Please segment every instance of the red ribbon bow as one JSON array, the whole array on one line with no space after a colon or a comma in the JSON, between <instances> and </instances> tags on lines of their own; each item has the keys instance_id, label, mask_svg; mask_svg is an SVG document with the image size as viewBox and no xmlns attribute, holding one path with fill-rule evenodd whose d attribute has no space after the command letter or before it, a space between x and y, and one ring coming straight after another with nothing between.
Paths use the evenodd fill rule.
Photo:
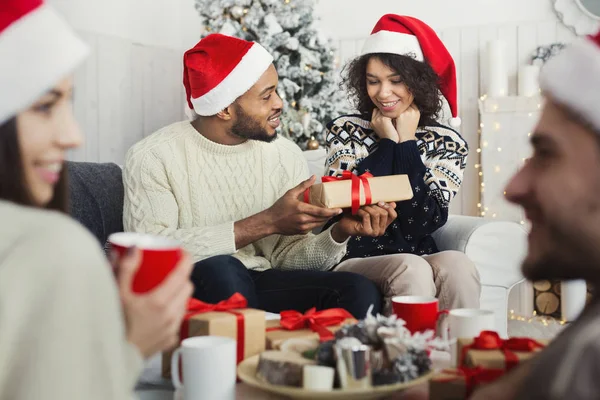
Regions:
<instances>
[{"instance_id":1,"label":"red ribbon bow","mask_svg":"<svg viewBox=\"0 0 600 400\"><path fill-rule=\"evenodd\" d=\"M518 365L519 360L514 352L532 352L537 349L545 347L544 345L530 338L511 338L507 340L504 340L500 338L497 332L491 331L482 331L479 336L475 338L472 344L463 348L461 356L461 361L460 365L463 365L464 360L469 350L499 350L503 352L505 357L505 366L506 370L511 369Z\"/></svg>"},{"instance_id":2,"label":"red ribbon bow","mask_svg":"<svg viewBox=\"0 0 600 400\"><path fill-rule=\"evenodd\" d=\"M196 315L209 312L228 312L235 315L237 319L237 363L241 362L244 357L245 330L244 315L232 310L236 309L247 308L247 301L244 296L239 293L234 293L229 299L221 301L216 304L206 303L194 298L188 299L187 311L181 325L180 336L180 340L184 340L187 336L189 332L189 320Z\"/></svg>"},{"instance_id":3,"label":"red ribbon bow","mask_svg":"<svg viewBox=\"0 0 600 400\"><path fill-rule=\"evenodd\" d=\"M468 398L479 384L490 383L501 377L506 372L501 369L486 369L479 366L474 368L460 367L456 369L448 370L444 370L441 372L454 376L451 378L440 379L439 382L449 382L459 377L464 377L466 391L465 398Z\"/></svg>"},{"instance_id":4,"label":"red ribbon bow","mask_svg":"<svg viewBox=\"0 0 600 400\"><path fill-rule=\"evenodd\" d=\"M323 176L321 181L324 183L335 181L351 180L351 196L352 202L351 204L352 214L355 215L360 207L360 191L361 181L364 188L365 196L365 204L369 205L372 201L371 189L367 178L373 177L373 175L368 172L358 176L349 171L343 171L342 176L341 177ZM308 203L310 198L310 187L304 191L304 202Z\"/></svg>"},{"instance_id":5,"label":"red ribbon bow","mask_svg":"<svg viewBox=\"0 0 600 400\"><path fill-rule=\"evenodd\" d=\"M334 339L334 335L325 327L339 324L346 320L353 317L349 312L341 308L336 308L318 311L313 307L303 314L297 311L290 310L281 312L280 315L281 316L280 327L270 328L267 331L282 329L289 330L299 330L309 328L314 332L318 333L321 341L328 341Z\"/></svg>"}]
</instances>

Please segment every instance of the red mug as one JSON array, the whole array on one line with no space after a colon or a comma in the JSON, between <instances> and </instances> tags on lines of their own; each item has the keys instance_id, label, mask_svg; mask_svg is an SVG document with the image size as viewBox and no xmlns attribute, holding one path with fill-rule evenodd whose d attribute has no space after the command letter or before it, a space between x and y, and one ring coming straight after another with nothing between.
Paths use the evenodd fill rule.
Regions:
<instances>
[{"instance_id":1,"label":"red mug","mask_svg":"<svg viewBox=\"0 0 600 400\"><path fill-rule=\"evenodd\" d=\"M393 311L396 316L406 322L406 328L412 333L430 330L436 331L437 323L440 315L449 313L447 310L438 311L438 298L427 296L394 296L392 300Z\"/></svg>"},{"instance_id":2,"label":"red mug","mask_svg":"<svg viewBox=\"0 0 600 400\"><path fill-rule=\"evenodd\" d=\"M140 265L133 279L132 288L133 292L138 293L148 292L158 286L175 267L182 257L183 253L182 248L179 242L170 238L152 235L128 232L122 232L109 235L108 241L112 249L116 254L118 258L122 258L129 248L134 247L138 248L141 252L141 258Z\"/></svg>"}]
</instances>

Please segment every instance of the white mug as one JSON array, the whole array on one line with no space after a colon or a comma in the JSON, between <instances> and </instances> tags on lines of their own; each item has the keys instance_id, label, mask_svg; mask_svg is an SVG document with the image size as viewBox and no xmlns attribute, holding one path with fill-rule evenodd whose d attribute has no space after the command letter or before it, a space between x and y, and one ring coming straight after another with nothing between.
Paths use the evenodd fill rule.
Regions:
<instances>
[{"instance_id":1,"label":"white mug","mask_svg":"<svg viewBox=\"0 0 600 400\"><path fill-rule=\"evenodd\" d=\"M493 311L478 309L464 309L457 309L449 310L446 317L442 322L441 326L443 339L450 342L451 366L457 367L458 361L456 339L461 338L473 338L478 336L483 331L488 330L495 331L495 319Z\"/></svg>"},{"instance_id":2,"label":"white mug","mask_svg":"<svg viewBox=\"0 0 600 400\"><path fill-rule=\"evenodd\" d=\"M189 338L182 341L181 346L173 353L171 361L171 368L172 382L176 389L183 390L183 399L188 400L208 399L215 400L235 400L236 370L236 340L229 338L214 336L202 336ZM183 384L180 377L179 363L180 355L182 360L183 374Z\"/></svg>"},{"instance_id":3,"label":"white mug","mask_svg":"<svg viewBox=\"0 0 600 400\"><path fill-rule=\"evenodd\" d=\"M449 310L446 317L442 323L442 336L444 340L462 338L470 338L478 336L481 331L490 330L495 331L495 323L494 312L489 310L475 309L457 309Z\"/></svg>"}]
</instances>

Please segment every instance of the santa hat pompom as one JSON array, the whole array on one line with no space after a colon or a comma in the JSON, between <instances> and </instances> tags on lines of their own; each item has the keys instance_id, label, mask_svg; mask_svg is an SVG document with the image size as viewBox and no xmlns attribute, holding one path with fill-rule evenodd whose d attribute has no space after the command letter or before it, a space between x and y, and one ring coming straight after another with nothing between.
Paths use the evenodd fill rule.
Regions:
<instances>
[{"instance_id":1,"label":"santa hat pompom","mask_svg":"<svg viewBox=\"0 0 600 400\"><path fill-rule=\"evenodd\" d=\"M453 128L458 128L461 126L462 122L461 118L459 117L453 117L448 120L449 125Z\"/></svg>"}]
</instances>

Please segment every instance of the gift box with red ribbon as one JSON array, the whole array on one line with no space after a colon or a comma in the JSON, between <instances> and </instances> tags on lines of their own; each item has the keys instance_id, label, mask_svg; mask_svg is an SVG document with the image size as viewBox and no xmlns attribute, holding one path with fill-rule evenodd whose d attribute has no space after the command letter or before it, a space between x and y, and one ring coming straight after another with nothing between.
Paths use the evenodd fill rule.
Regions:
<instances>
[{"instance_id":1,"label":"gift box with red ribbon","mask_svg":"<svg viewBox=\"0 0 600 400\"><path fill-rule=\"evenodd\" d=\"M267 349L279 350L282 343L289 339L295 338L318 339L322 341L332 340L336 331L340 329L344 324L351 324L356 322L352 315L346 310L338 308L317 311L314 307L303 314L296 311L281 311L281 320L267 321L266 334L266 345Z\"/></svg>"},{"instance_id":2,"label":"gift box with red ribbon","mask_svg":"<svg viewBox=\"0 0 600 400\"><path fill-rule=\"evenodd\" d=\"M457 340L457 359L460 366L470 368L480 367L490 369L510 370L523 361L532 358L537 352L541 350L547 345L548 341L538 341L528 338L519 338L501 339L497 333L492 331L482 331L478 337L470 339L461 338Z\"/></svg>"},{"instance_id":3,"label":"gift box with red ribbon","mask_svg":"<svg viewBox=\"0 0 600 400\"><path fill-rule=\"evenodd\" d=\"M487 369L479 367L473 368L459 367L461 368L444 370L436 374L429 382L429 396L430 400L461 400L466 399L480 386L494 381L502 376L506 372L501 369Z\"/></svg>"},{"instance_id":4,"label":"gift box with red ribbon","mask_svg":"<svg viewBox=\"0 0 600 400\"><path fill-rule=\"evenodd\" d=\"M196 299L190 299L188 303L188 309L181 326L180 333L180 340L197 336L218 336L229 337L237 340L237 363L247 358L262 353L265 349L265 311L247 308L247 301L241 294L237 293L228 299L215 304L205 303ZM175 348L163 353L162 362L162 376L170 380L171 357Z\"/></svg>"},{"instance_id":5,"label":"gift box with red ribbon","mask_svg":"<svg viewBox=\"0 0 600 400\"><path fill-rule=\"evenodd\" d=\"M314 185L306 190L303 195L303 201L318 206L328 208L351 208L354 215L361 206L373 204L380 202L394 202L412 199L413 192L407 175L394 175L378 177L373 177L369 172L358 176L348 171L344 171L342 177L322 177L322 183Z\"/></svg>"}]
</instances>

